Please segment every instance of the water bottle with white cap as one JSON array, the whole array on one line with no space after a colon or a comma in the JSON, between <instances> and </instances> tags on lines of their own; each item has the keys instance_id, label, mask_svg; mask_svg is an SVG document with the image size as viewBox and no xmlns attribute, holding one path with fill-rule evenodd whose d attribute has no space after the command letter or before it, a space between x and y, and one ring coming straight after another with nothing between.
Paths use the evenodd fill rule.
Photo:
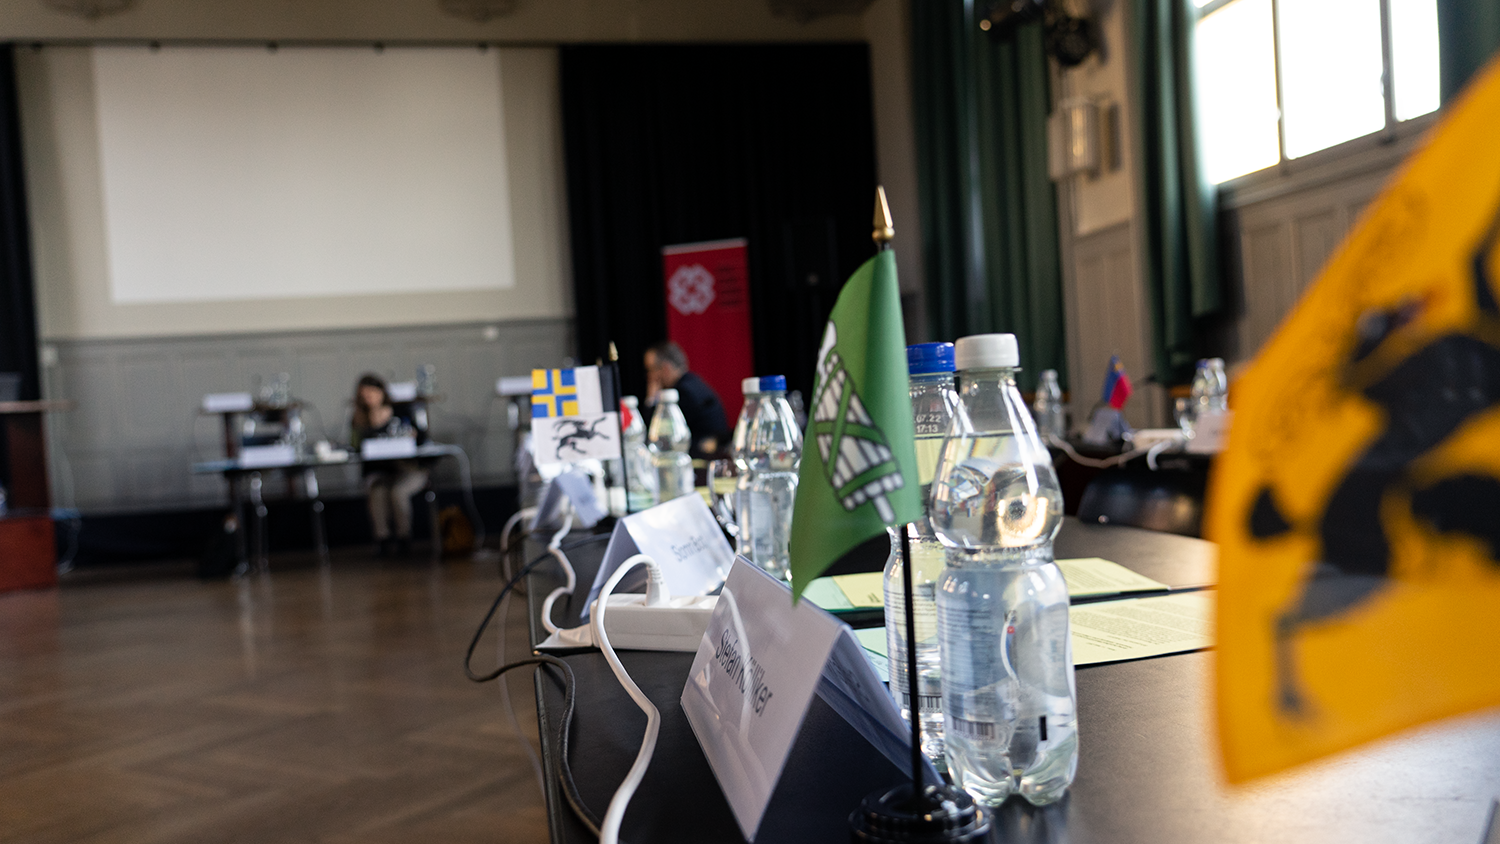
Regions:
<instances>
[{"instance_id":1,"label":"water bottle with white cap","mask_svg":"<svg viewBox=\"0 0 1500 844\"><path fill-rule=\"evenodd\" d=\"M646 443L646 429L642 419L637 396L623 396L622 409L626 416L623 432L623 444L627 493L630 512L639 512L657 504L658 479L656 473L653 456Z\"/></svg>"},{"instance_id":2,"label":"water bottle with white cap","mask_svg":"<svg viewBox=\"0 0 1500 844\"><path fill-rule=\"evenodd\" d=\"M750 556L746 538L738 532L739 515L745 507L748 493L749 470L746 451L748 436L760 396L760 377L753 376L742 379L742 406L731 436L730 451L730 462L732 469L724 475L734 481L734 487L726 515L735 525L734 536L737 554ZM721 465L717 460L710 463L710 484L717 483L716 465Z\"/></svg>"},{"instance_id":3,"label":"water bottle with white cap","mask_svg":"<svg viewBox=\"0 0 1500 844\"><path fill-rule=\"evenodd\" d=\"M679 392L675 389L668 388L661 390L658 403L649 428L648 443L658 478L658 501L663 502L694 492L693 468L689 453L691 434L679 404Z\"/></svg>"},{"instance_id":4,"label":"water bottle with white cap","mask_svg":"<svg viewBox=\"0 0 1500 844\"><path fill-rule=\"evenodd\" d=\"M1013 334L990 334L961 338L956 345L960 404L939 458L929 505L935 533L948 549L936 592L946 750L949 774L979 801L996 806L1014 792L1038 806L1059 800L1074 779L1078 756L1076 706L1066 582L1053 557L1052 541L1062 521L1062 494L1049 456L1014 380L1020 359Z\"/></svg>"},{"instance_id":5,"label":"water bottle with white cap","mask_svg":"<svg viewBox=\"0 0 1500 844\"><path fill-rule=\"evenodd\" d=\"M759 377L753 405L747 400L745 413L747 420L737 492L738 552L775 577L785 579L789 577L789 545L792 511L798 481L802 436L786 397L786 379L781 374Z\"/></svg>"}]
</instances>

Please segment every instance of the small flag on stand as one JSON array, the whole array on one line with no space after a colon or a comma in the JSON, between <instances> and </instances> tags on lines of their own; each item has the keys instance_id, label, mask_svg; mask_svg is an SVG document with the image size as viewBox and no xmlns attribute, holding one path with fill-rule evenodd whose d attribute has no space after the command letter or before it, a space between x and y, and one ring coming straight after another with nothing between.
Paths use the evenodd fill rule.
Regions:
<instances>
[{"instance_id":1,"label":"small flag on stand","mask_svg":"<svg viewBox=\"0 0 1500 844\"><path fill-rule=\"evenodd\" d=\"M918 480L902 318L893 251L880 251L856 271L843 288L831 312L820 349L794 509L790 546L794 598L841 556L885 528L918 520L923 513Z\"/></svg>"},{"instance_id":2,"label":"small flag on stand","mask_svg":"<svg viewBox=\"0 0 1500 844\"><path fill-rule=\"evenodd\" d=\"M532 371L532 436L538 464L569 463L587 459L611 459L620 457L619 415L617 411L604 409L618 407L618 390L608 369L594 366L565 369L537 369Z\"/></svg>"},{"instance_id":3,"label":"small flag on stand","mask_svg":"<svg viewBox=\"0 0 1500 844\"><path fill-rule=\"evenodd\" d=\"M1108 367L1101 400L1105 403L1117 410L1122 410L1133 391L1132 384L1118 355L1112 355Z\"/></svg>"},{"instance_id":4,"label":"small flag on stand","mask_svg":"<svg viewBox=\"0 0 1500 844\"><path fill-rule=\"evenodd\" d=\"M1216 685L1220 743L1229 780L1240 781L1272 773L1428 721L1500 704L1500 672L1494 668L1500 638L1500 221L1500 154L1494 139L1500 120L1500 64L1493 64L1452 109L1368 211L1236 386L1236 409L1227 448L1216 461L1209 498L1208 535L1220 544Z\"/></svg>"}]
</instances>

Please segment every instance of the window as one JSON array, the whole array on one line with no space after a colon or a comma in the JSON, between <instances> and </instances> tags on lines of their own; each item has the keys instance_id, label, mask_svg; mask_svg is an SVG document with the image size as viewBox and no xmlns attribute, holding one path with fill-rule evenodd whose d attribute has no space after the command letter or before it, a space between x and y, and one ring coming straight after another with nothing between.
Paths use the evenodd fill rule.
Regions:
<instances>
[{"instance_id":1,"label":"window","mask_svg":"<svg viewBox=\"0 0 1500 844\"><path fill-rule=\"evenodd\" d=\"M1398 123L1435 111L1439 104L1438 51L1436 0L1197 0L1196 75L1200 137L1207 175L1214 184L1372 134L1393 132Z\"/></svg>"}]
</instances>

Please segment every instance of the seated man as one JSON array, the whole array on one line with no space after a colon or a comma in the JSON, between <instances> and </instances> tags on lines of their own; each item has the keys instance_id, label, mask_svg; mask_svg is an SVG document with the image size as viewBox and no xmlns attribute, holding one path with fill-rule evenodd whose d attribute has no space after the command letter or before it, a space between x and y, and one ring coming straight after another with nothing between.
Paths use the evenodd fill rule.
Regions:
<instances>
[{"instance_id":1,"label":"seated man","mask_svg":"<svg viewBox=\"0 0 1500 844\"><path fill-rule=\"evenodd\" d=\"M648 425L661 389L672 388L679 392L679 404L692 436L691 456L698 458L711 457L728 438L729 430L723 405L716 393L702 378L688 369L688 359L682 348L672 341L662 341L648 348L643 355L648 384L646 400Z\"/></svg>"}]
</instances>

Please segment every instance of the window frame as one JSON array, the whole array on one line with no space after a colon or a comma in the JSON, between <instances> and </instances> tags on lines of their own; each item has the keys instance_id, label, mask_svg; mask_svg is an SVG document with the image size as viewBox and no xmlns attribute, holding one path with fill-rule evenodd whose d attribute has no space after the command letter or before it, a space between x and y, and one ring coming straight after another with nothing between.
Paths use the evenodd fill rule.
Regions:
<instances>
[{"instance_id":1,"label":"window frame","mask_svg":"<svg viewBox=\"0 0 1500 844\"><path fill-rule=\"evenodd\" d=\"M1278 163L1218 183L1220 192L1232 192L1256 188L1272 180L1300 176L1308 171L1326 168L1333 162L1353 155L1378 159L1387 158L1367 151L1398 146L1405 148L1408 141L1424 133L1436 119L1442 108L1402 121L1395 117L1393 59L1393 40L1391 28L1391 0L1379 0L1384 126L1375 131L1296 158L1288 158L1286 151L1280 36L1280 7L1284 0L1269 0L1272 14L1272 42L1277 107ZM1204 18L1237 0L1210 0L1195 9L1194 27Z\"/></svg>"}]
</instances>

